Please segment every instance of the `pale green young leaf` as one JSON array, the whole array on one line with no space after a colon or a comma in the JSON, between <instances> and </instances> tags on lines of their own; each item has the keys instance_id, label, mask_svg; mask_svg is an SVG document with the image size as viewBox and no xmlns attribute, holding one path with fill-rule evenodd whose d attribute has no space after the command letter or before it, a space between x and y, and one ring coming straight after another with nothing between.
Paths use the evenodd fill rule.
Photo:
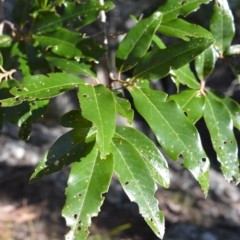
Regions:
<instances>
[{"instance_id":1,"label":"pale green young leaf","mask_svg":"<svg viewBox=\"0 0 240 240\"><path fill-rule=\"evenodd\" d=\"M127 122L130 124L132 124L134 116L134 112L129 101L125 98L122 95L119 91L113 91L114 95L116 104L116 110L118 114L127 119Z\"/></svg>"},{"instance_id":2,"label":"pale green young leaf","mask_svg":"<svg viewBox=\"0 0 240 240\"><path fill-rule=\"evenodd\" d=\"M200 80L206 80L207 78L212 72L214 68L218 57L218 53L217 52L213 46L211 46L195 58L195 67L197 75Z\"/></svg>"},{"instance_id":3,"label":"pale green young leaf","mask_svg":"<svg viewBox=\"0 0 240 240\"><path fill-rule=\"evenodd\" d=\"M170 75L172 79L176 84L180 84L187 85L189 88L194 89L200 89L200 85L196 78L194 74L191 70L189 64L187 64L175 70L171 70Z\"/></svg>"},{"instance_id":4,"label":"pale green young leaf","mask_svg":"<svg viewBox=\"0 0 240 240\"><path fill-rule=\"evenodd\" d=\"M178 18L179 19L175 19L168 22L163 22L158 29L159 32L166 36L180 38L185 41L189 41L192 38L208 38L212 39L213 37L211 33L205 29L198 25L194 24L192 24L182 19Z\"/></svg>"},{"instance_id":5,"label":"pale green young leaf","mask_svg":"<svg viewBox=\"0 0 240 240\"><path fill-rule=\"evenodd\" d=\"M211 39L198 38L192 39L188 42L181 42L170 46L164 49L161 49L148 52L139 62L136 67L134 71L134 79L140 79L138 78L149 79L156 79L161 78L167 75L171 70L175 70L185 65L192 60L199 54L212 45L215 41Z\"/></svg>"},{"instance_id":6,"label":"pale green young leaf","mask_svg":"<svg viewBox=\"0 0 240 240\"><path fill-rule=\"evenodd\" d=\"M119 72L124 72L134 67L137 63L145 54L148 50L152 41L154 35L161 22L162 16L161 12L156 12L148 18L143 20L136 24L136 26L131 29L127 34L120 44L116 53L116 65Z\"/></svg>"},{"instance_id":7,"label":"pale green young leaf","mask_svg":"<svg viewBox=\"0 0 240 240\"><path fill-rule=\"evenodd\" d=\"M155 50L156 48L159 49L165 49L166 47L162 40L159 36L155 35L154 34L152 41L152 46Z\"/></svg>"},{"instance_id":8,"label":"pale green young leaf","mask_svg":"<svg viewBox=\"0 0 240 240\"><path fill-rule=\"evenodd\" d=\"M151 176L153 177L154 181L166 188L169 187L170 181L169 172L167 162L163 155L161 153L153 142L143 134L135 129L134 128L119 126L116 130L115 137L120 139L121 137L122 141L127 141L143 159L149 171Z\"/></svg>"},{"instance_id":9,"label":"pale green young leaf","mask_svg":"<svg viewBox=\"0 0 240 240\"><path fill-rule=\"evenodd\" d=\"M96 73L93 72L92 67L90 64L82 63L77 62L77 61L65 59L66 58L52 57L46 57L46 60L54 66L62 70L62 71L74 74L78 74L91 77L94 78L96 78Z\"/></svg>"},{"instance_id":10,"label":"pale green young leaf","mask_svg":"<svg viewBox=\"0 0 240 240\"><path fill-rule=\"evenodd\" d=\"M67 57L65 58L81 57L82 55L80 49L76 47L77 43L81 41L82 40L82 36L78 33L77 32L73 32L63 28L60 28L53 32L47 33L43 35L33 35L33 37L37 44L41 45L44 48L50 49L51 47L52 52L60 56Z\"/></svg>"},{"instance_id":11,"label":"pale green young leaf","mask_svg":"<svg viewBox=\"0 0 240 240\"><path fill-rule=\"evenodd\" d=\"M163 5L158 8L159 11L163 12L163 22L167 22L177 18L179 16L186 16L190 13L199 9L200 5L203 3L207 4L208 3L212 0L167 0Z\"/></svg>"},{"instance_id":12,"label":"pale green young leaf","mask_svg":"<svg viewBox=\"0 0 240 240\"><path fill-rule=\"evenodd\" d=\"M15 87L11 89L11 93L15 96L7 99L2 100L2 107L12 106L17 105L26 100L31 101L38 99L38 100L43 99L47 99L61 94L69 90L77 87L81 84L86 83L78 77L71 74L63 73L51 73L47 76L43 75L37 75L29 76L25 78L22 85Z\"/></svg>"},{"instance_id":13,"label":"pale green young leaf","mask_svg":"<svg viewBox=\"0 0 240 240\"><path fill-rule=\"evenodd\" d=\"M216 43L215 43L218 48L221 57L223 57L224 53L229 47L230 46L233 39L235 33L235 29L233 17L232 13L229 7L228 2L227 0L217 0L219 1L215 1L214 6L213 12L210 24L210 29L216 41Z\"/></svg>"},{"instance_id":14,"label":"pale green young leaf","mask_svg":"<svg viewBox=\"0 0 240 240\"><path fill-rule=\"evenodd\" d=\"M221 102L215 99L212 92L208 91L206 99L206 105L204 111L204 119L210 134L214 150L216 151L218 160L221 164L221 169L226 180L235 182L236 184L240 182L240 174L238 166L239 166L238 153L238 148L236 140L233 131L233 122L228 111Z\"/></svg>"},{"instance_id":15,"label":"pale green young leaf","mask_svg":"<svg viewBox=\"0 0 240 240\"><path fill-rule=\"evenodd\" d=\"M93 86L88 84L83 84L85 85L81 85L80 90L78 94L82 111L82 116L92 122L97 128L96 145L97 143L98 148L101 153L101 158L105 158L110 152L110 143L115 131L116 117L116 106L113 94L108 88L102 85Z\"/></svg>"},{"instance_id":16,"label":"pale green young leaf","mask_svg":"<svg viewBox=\"0 0 240 240\"><path fill-rule=\"evenodd\" d=\"M169 100L173 100L181 107L183 111L190 121L194 124L203 116L203 112L205 105L205 97L201 94L199 94L199 91L195 90L186 90L177 94L171 95L169 98Z\"/></svg>"},{"instance_id":17,"label":"pale green young leaf","mask_svg":"<svg viewBox=\"0 0 240 240\"><path fill-rule=\"evenodd\" d=\"M10 35L4 34L0 36L0 48L10 47L12 43L12 39Z\"/></svg>"},{"instance_id":18,"label":"pale green young leaf","mask_svg":"<svg viewBox=\"0 0 240 240\"><path fill-rule=\"evenodd\" d=\"M147 88L131 87L130 85L128 88L134 100L134 105L138 111L147 122L156 136L158 141L165 151L173 160L177 160L180 155L184 157L184 162L183 166L190 170L195 178L199 181L204 192L207 193L209 186L208 179L209 161L203 149L197 129L195 127L184 114L181 108L173 101L166 101L167 96L165 93Z\"/></svg>"},{"instance_id":19,"label":"pale green young leaf","mask_svg":"<svg viewBox=\"0 0 240 240\"><path fill-rule=\"evenodd\" d=\"M165 229L164 224L164 218L163 213L159 211L157 199L154 198L155 191L157 190L157 186L153 179L145 162L142 156L135 146L128 141L120 137L118 138L113 138L111 147L111 151L113 155L114 163L114 170L118 176L118 178L130 200L136 202L139 207L139 211L147 223L158 237L162 238L164 234Z\"/></svg>"},{"instance_id":20,"label":"pale green young leaf","mask_svg":"<svg viewBox=\"0 0 240 240\"><path fill-rule=\"evenodd\" d=\"M91 225L91 217L97 216L104 199L103 194L107 192L108 190L113 172L113 160L112 155L107 155L106 159L102 160L98 151L95 146L88 155L79 162L74 163L72 166L68 181L68 186L66 189L66 201L63 209L62 214L66 220L67 225L70 227L70 230L66 236L66 239L71 240L81 240L86 239L89 233L88 227Z\"/></svg>"}]
</instances>

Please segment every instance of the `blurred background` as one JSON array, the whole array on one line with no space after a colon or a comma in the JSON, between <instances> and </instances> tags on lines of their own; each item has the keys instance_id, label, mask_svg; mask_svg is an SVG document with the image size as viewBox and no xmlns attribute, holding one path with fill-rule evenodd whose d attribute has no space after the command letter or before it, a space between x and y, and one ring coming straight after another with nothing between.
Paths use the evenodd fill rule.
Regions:
<instances>
[{"instance_id":1,"label":"blurred background","mask_svg":"<svg viewBox=\"0 0 240 240\"><path fill-rule=\"evenodd\" d=\"M52 100L47 114L44 119L34 124L30 140L26 142L18 139L18 127L5 122L0 139L0 240L61 240L68 231L64 220L61 216L61 212L65 199L64 193L69 172L69 168L65 168L60 172L44 178L40 181L29 185L29 178L40 159L53 142L67 130L59 125L60 117L70 110L78 108L75 92L71 91ZM160 208L164 213L166 220L166 233L163 240L240 240L240 188L225 181L222 175L204 122L200 120L197 124L206 151L210 157L212 167L210 171L210 190L206 200L200 187L189 172L181 167L182 161L174 162L168 159L171 176L171 184L169 190L159 187L155 196L159 201ZM139 214L137 205L130 202L114 176L110 188L98 217L92 219L92 224L90 228L91 234L87 240L158 240ZM109 35L114 34L114 38L109 38L110 49L109 58L113 59L116 48L124 33L135 24L128 15L139 16L143 14L148 17L160 4L166 2L161 0L114 0L116 8L107 14ZM240 103L240 88L239 83L225 61L218 61L215 70L207 82L208 87L214 88L225 93ZM200 10L188 16L189 21L208 28L213 4L202 5ZM11 15L15 0L0 0L0 33L4 31L3 24L5 20L13 22ZM235 45L240 43L240 1L228 0L235 18L236 34L234 40ZM154 88L165 91L171 94L176 92L175 86L168 77L151 83ZM82 30L89 35L96 35L96 41L102 41L97 32L101 37L101 27L99 23L95 23ZM142 119L136 115L134 125L151 138L152 134ZM164 42L168 45L177 40L164 37ZM103 67L99 66L98 72L104 71L104 60ZM239 143L240 135L236 130L236 136ZM240 66L240 62L237 57L234 61ZM130 76L132 72L128 72L125 77Z\"/></svg>"}]
</instances>

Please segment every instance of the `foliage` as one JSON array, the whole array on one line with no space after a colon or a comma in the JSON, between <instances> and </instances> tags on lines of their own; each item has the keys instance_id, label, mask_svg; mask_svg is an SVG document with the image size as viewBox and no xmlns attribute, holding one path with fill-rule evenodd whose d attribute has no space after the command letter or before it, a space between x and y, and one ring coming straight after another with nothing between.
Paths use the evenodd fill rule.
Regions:
<instances>
[{"instance_id":1,"label":"foliage","mask_svg":"<svg viewBox=\"0 0 240 240\"><path fill-rule=\"evenodd\" d=\"M231 45L235 32L233 16L226 0L215 0L209 30L190 23L184 18L190 13L197 10L202 3L207 4L211 0L169 0L148 17L137 21L136 25L129 31L119 45L116 54L117 77L111 76L111 83L119 82L124 89L130 93L133 99L133 105L112 85L108 86L98 83L97 75L94 67L106 52L103 44L97 44L92 37L84 35L82 28L97 20L100 11L109 11L115 6L108 0L103 6L96 0L91 0L79 3L65 0L40 0L36 1L18 0L13 11L16 28L12 28L12 35L0 35L0 106L0 127L2 128L4 119L20 127L19 137L28 140L32 122L42 118L47 109L49 99L72 89L77 89L80 109L71 111L62 116L61 125L73 129L60 137L46 153L38 165L30 180L34 182L45 176L60 170L63 166L72 164L66 191L66 203L62 211L67 223L71 229L65 239L86 239L91 218L97 215L104 200L103 193L107 192L114 171L131 201L135 201L139 206L139 210L145 220L159 238L164 238L164 215L158 208L158 203L154 196L158 184L167 188L170 182L167 161L153 142L139 131L129 126L116 126L116 114L122 115L131 125L134 117L133 107L137 110L149 125L166 154L175 162L181 155L184 160L183 167L189 169L201 186L206 195L209 187L209 159L203 148L198 130L195 125L198 120L203 118L206 124L223 173L227 181L231 181L237 184L240 180L238 150L233 128L240 130L240 105L227 96L205 87L205 83L212 72L218 59L228 59L239 53L239 45ZM161 91L151 89L149 84L151 80L161 79L167 75L171 76L179 92L170 96ZM162 42L160 34L180 39L178 43L167 46ZM121 75L130 69L133 75L127 80L121 80ZM22 73L22 82L16 81L12 76L16 71ZM86 77L91 78L92 84L85 82ZM194 60L195 70L189 65Z\"/></svg>"}]
</instances>

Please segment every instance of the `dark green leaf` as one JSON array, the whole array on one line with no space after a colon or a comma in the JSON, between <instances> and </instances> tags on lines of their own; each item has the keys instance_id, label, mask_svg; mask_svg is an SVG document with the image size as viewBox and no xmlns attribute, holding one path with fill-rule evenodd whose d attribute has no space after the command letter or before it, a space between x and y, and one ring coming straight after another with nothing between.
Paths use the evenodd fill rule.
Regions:
<instances>
[{"instance_id":1,"label":"dark green leaf","mask_svg":"<svg viewBox=\"0 0 240 240\"><path fill-rule=\"evenodd\" d=\"M207 49L195 58L195 68L199 79L202 80L206 80L207 78L212 72L215 66L216 60L217 62L218 55L216 51L212 45L211 47Z\"/></svg>"},{"instance_id":2,"label":"dark green leaf","mask_svg":"<svg viewBox=\"0 0 240 240\"><path fill-rule=\"evenodd\" d=\"M134 117L134 111L132 110L130 102L125 98L122 95L119 91L114 91L114 95L116 104L116 110L118 114L127 119L128 123L131 125Z\"/></svg>"},{"instance_id":3,"label":"dark green leaf","mask_svg":"<svg viewBox=\"0 0 240 240\"><path fill-rule=\"evenodd\" d=\"M30 179L31 183L39 180L43 177L58 171L62 169L64 165L67 166L74 162L78 162L82 158L86 156L92 151L95 142L91 142L87 141L92 138L91 134L88 139L88 134L91 128L78 128L69 131L63 135L58 139L56 141L44 156L39 163L35 170Z\"/></svg>"},{"instance_id":4,"label":"dark green leaf","mask_svg":"<svg viewBox=\"0 0 240 240\"><path fill-rule=\"evenodd\" d=\"M62 26L62 19L59 15L54 12L41 12L37 17L32 28L32 32L35 34L41 34L53 31Z\"/></svg>"},{"instance_id":5,"label":"dark green leaf","mask_svg":"<svg viewBox=\"0 0 240 240\"><path fill-rule=\"evenodd\" d=\"M206 195L209 187L208 178L209 161L203 149L198 132L194 125L186 117L179 106L173 101L166 101L167 95L163 92L152 90L148 88L128 87L134 101L134 105L139 113L142 115L149 125L156 136L158 141L165 151L173 160L177 160L180 154L184 157L184 162L183 166L189 169L200 184Z\"/></svg>"},{"instance_id":6,"label":"dark green leaf","mask_svg":"<svg viewBox=\"0 0 240 240\"><path fill-rule=\"evenodd\" d=\"M199 9L200 5L200 4L205 3L205 4L210 2L212 0L167 0L163 5L158 8L159 11L163 12L163 22L171 21L171 20L175 19L179 16L186 16L190 13Z\"/></svg>"},{"instance_id":7,"label":"dark green leaf","mask_svg":"<svg viewBox=\"0 0 240 240\"><path fill-rule=\"evenodd\" d=\"M182 67L176 70L171 70L170 74L171 76L171 77L176 84L181 84L186 85L190 88L195 89L200 89L200 85L197 80L194 74L191 70L189 64L187 64Z\"/></svg>"},{"instance_id":8,"label":"dark green leaf","mask_svg":"<svg viewBox=\"0 0 240 240\"><path fill-rule=\"evenodd\" d=\"M174 95L172 95L168 98L178 103L179 106L181 107L185 114L194 125L203 115L203 111L205 106L205 97L201 94L199 94L199 91L193 90L186 90Z\"/></svg>"},{"instance_id":9,"label":"dark green leaf","mask_svg":"<svg viewBox=\"0 0 240 240\"><path fill-rule=\"evenodd\" d=\"M212 92L209 91L206 98L206 105L204 111L204 119L208 128L211 138L214 150L216 151L218 160L221 164L221 169L227 181L232 181L236 183L236 184L240 182L240 175L238 165L239 167L238 153L238 149L236 140L233 131L233 123L229 114L227 110L221 102L216 100Z\"/></svg>"},{"instance_id":10,"label":"dark green leaf","mask_svg":"<svg viewBox=\"0 0 240 240\"><path fill-rule=\"evenodd\" d=\"M214 10L212 16L210 25L210 29L216 41L216 45L219 49L220 56L223 57L224 53L229 47L230 46L235 33L235 29L233 17L232 13L229 7L228 2L227 0L219 0L215 2L214 6Z\"/></svg>"},{"instance_id":11,"label":"dark green leaf","mask_svg":"<svg viewBox=\"0 0 240 240\"><path fill-rule=\"evenodd\" d=\"M0 48L3 48L11 46L12 42L12 38L8 35L6 35L4 34L0 36Z\"/></svg>"},{"instance_id":12,"label":"dark green leaf","mask_svg":"<svg viewBox=\"0 0 240 240\"><path fill-rule=\"evenodd\" d=\"M115 131L116 117L116 109L114 97L112 93L109 89L102 85L93 86L88 84L84 84L86 85L81 85L78 95L80 102L83 117L87 119L92 122L97 128L97 132L96 143L101 154L101 158L105 158L110 152L110 143Z\"/></svg>"},{"instance_id":13,"label":"dark green leaf","mask_svg":"<svg viewBox=\"0 0 240 240\"><path fill-rule=\"evenodd\" d=\"M142 156L138 150L128 141L124 139L120 138L114 138L112 141L112 145L111 150L113 155L114 161L114 170L118 176L119 180L128 196L130 200L136 202L139 206L139 210L142 216L158 237L162 238L164 234L164 217L162 212L158 208L158 203L154 196L157 187Z\"/></svg>"},{"instance_id":14,"label":"dark green leaf","mask_svg":"<svg viewBox=\"0 0 240 240\"><path fill-rule=\"evenodd\" d=\"M185 65L192 60L198 55L214 43L214 40L210 39L199 38L195 39L192 39L188 42L183 42L175 44L170 46L165 49L155 50L156 51L151 51L144 56L139 62L136 67L134 71L134 79L142 78L147 79L156 79L161 78L167 75L171 69L175 70Z\"/></svg>"},{"instance_id":15,"label":"dark green leaf","mask_svg":"<svg viewBox=\"0 0 240 240\"><path fill-rule=\"evenodd\" d=\"M205 29L200 26L195 24L191 24L184 20L179 18L180 19L175 19L168 22L163 22L158 29L159 32L167 36L172 37L180 38L184 40L184 41L188 41L192 38L208 38L212 39L213 37L211 33Z\"/></svg>"},{"instance_id":16,"label":"dark green leaf","mask_svg":"<svg viewBox=\"0 0 240 240\"><path fill-rule=\"evenodd\" d=\"M120 72L124 72L134 67L137 63L145 54L148 50L152 41L154 35L161 22L162 16L161 12L156 12L148 18L141 21L134 27L130 30L120 44L116 53L116 65L119 71Z\"/></svg>"},{"instance_id":17,"label":"dark green leaf","mask_svg":"<svg viewBox=\"0 0 240 240\"><path fill-rule=\"evenodd\" d=\"M80 74L86 76L93 77L91 78L96 78L96 74L91 70L92 66L88 64L83 63L79 63L79 62L62 58L54 57L46 57L46 60L56 67L61 69L63 71L68 72L74 74Z\"/></svg>"},{"instance_id":18,"label":"dark green leaf","mask_svg":"<svg viewBox=\"0 0 240 240\"><path fill-rule=\"evenodd\" d=\"M81 51L76 47L76 44L81 41L82 37L79 33L73 32L63 28L59 28L57 31L38 36L37 35L33 35L33 37L38 44L45 48L51 48L52 52L60 56L67 57L65 58L81 57L82 55Z\"/></svg>"},{"instance_id":19,"label":"dark green leaf","mask_svg":"<svg viewBox=\"0 0 240 240\"><path fill-rule=\"evenodd\" d=\"M120 139L121 137L122 141L127 141L135 150L140 155L144 161L151 175L156 182L166 188L169 187L170 181L168 167L166 160L153 142L143 134L138 131L135 129L128 127L119 126L116 130L115 137Z\"/></svg>"},{"instance_id":20,"label":"dark green leaf","mask_svg":"<svg viewBox=\"0 0 240 240\"><path fill-rule=\"evenodd\" d=\"M65 9L63 14L61 17L64 22L68 25L79 28L89 24L97 19L101 10L103 10L106 12L110 10L114 7L113 3L109 1L105 1L104 6L103 6L96 0L88 0L90 1L80 3L80 4L75 3L67 2L64 3Z\"/></svg>"},{"instance_id":21,"label":"dark green leaf","mask_svg":"<svg viewBox=\"0 0 240 240\"><path fill-rule=\"evenodd\" d=\"M16 96L14 97L2 100L2 106L4 107L17 105L26 100L31 101L38 99L38 100L43 99L47 99L61 94L69 90L77 87L81 84L85 83L83 80L73 75L65 73L52 73L47 76L41 75L37 75L26 77L24 80L23 85L11 89L11 93Z\"/></svg>"},{"instance_id":22,"label":"dark green leaf","mask_svg":"<svg viewBox=\"0 0 240 240\"><path fill-rule=\"evenodd\" d=\"M66 202L64 207L62 213L66 220L67 224L71 229L69 233L66 235L66 239L72 240L77 239L81 240L86 239L89 233L88 227L91 225L91 217L97 216L104 199L103 194L108 191L108 190L113 172L113 162L112 155L108 155L106 159L102 160L99 153L95 147L89 155L84 158L81 162L75 163L72 166L68 181L68 186L66 190Z\"/></svg>"},{"instance_id":23,"label":"dark green leaf","mask_svg":"<svg viewBox=\"0 0 240 240\"><path fill-rule=\"evenodd\" d=\"M48 108L49 100L39 100L35 101L29 102L32 115L32 120L33 122L38 120L42 118L43 118L44 114L46 113Z\"/></svg>"}]
</instances>

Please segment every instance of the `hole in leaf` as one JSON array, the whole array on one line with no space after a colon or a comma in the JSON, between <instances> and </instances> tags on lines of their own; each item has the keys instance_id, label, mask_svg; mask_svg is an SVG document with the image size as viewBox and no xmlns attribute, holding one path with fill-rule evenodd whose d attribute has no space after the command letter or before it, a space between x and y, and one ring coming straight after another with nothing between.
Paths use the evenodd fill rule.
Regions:
<instances>
[{"instance_id":1,"label":"hole in leaf","mask_svg":"<svg viewBox=\"0 0 240 240\"><path fill-rule=\"evenodd\" d=\"M183 5L187 2L183 1L182 0L181 5Z\"/></svg>"},{"instance_id":2,"label":"hole in leaf","mask_svg":"<svg viewBox=\"0 0 240 240\"><path fill-rule=\"evenodd\" d=\"M219 147L220 150L222 150L222 147Z\"/></svg>"},{"instance_id":3,"label":"hole in leaf","mask_svg":"<svg viewBox=\"0 0 240 240\"><path fill-rule=\"evenodd\" d=\"M83 94L84 99L85 98L88 98L90 96L87 94Z\"/></svg>"},{"instance_id":4,"label":"hole in leaf","mask_svg":"<svg viewBox=\"0 0 240 240\"><path fill-rule=\"evenodd\" d=\"M77 214L75 214L73 215L74 219L77 219Z\"/></svg>"},{"instance_id":5,"label":"hole in leaf","mask_svg":"<svg viewBox=\"0 0 240 240\"><path fill-rule=\"evenodd\" d=\"M81 197L82 195L83 194L79 193L78 196Z\"/></svg>"},{"instance_id":6,"label":"hole in leaf","mask_svg":"<svg viewBox=\"0 0 240 240\"><path fill-rule=\"evenodd\" d=\"M188 116L188 113L186 112L183 113L187 116Z\"/></svg>"},{"instance_id":7,"label":"hole in leaf","mask_svg":"<svg viewBox=\"0 0 240 240\"><path fill-rule=\"evenodd\" d=\"M81 231L81 227L79 225L77 228L78 231Z\"/></svg>"},{"instance_id":8,"label":"hole in leaf","mask_svg":"<svg viewBox=\"0 0 240 240\"><path fill-rule=\"evenodd\" d=\"M128 185L129 183L129 181L127 181L126 180L125 185Z\"/></svg>"},{"instance_id":9,"label":"hole in leaf","mask_svg":"<svg viewBox=\"0 0 240 240\"><path fill-rule=\"evenodd\" d=\"M153 219L151 217L150 221L153 222Z\"/></svg>"},{"instance_id":10,"label":"hole in leaf","mask_svg":"<svg viewBox=\"0 0 240 240\"><path fill-rule=\"evenodd\" d=\"M202 158L202 161L205 162L206 162L206 158Z\"/></svg>"},{"instance_id":11,"label":"hole in leaf","mask_svg":"<svg viewBox=\"0 0 240 240\"><path fill-rule=\"evenodd\" d=\"M78 224L80 225L82 221L83 220L79 220Z\"/></svg>"},{"instance_id":12,"label":"hole in leaf","mask_svg":"<svg viewBox=\"0 0 240 240\"><path fill-rule=\"evenodd\" d=\"M230 143L232 144L233 142L231 139Z\"/></svg>"},{"instance_id":13,"label":"hole in leaf","mask_svg":"<svg viewBox=\"0 0 240 240\"><path fill-rule=\"evenodd\" d=\"M18 90L19 92L23 90L19 88L17 88L17 92Z\"/></svg>"},{"instance_id":14,"label":"hole in leaf","mask_svg":"<svg viewBox=\"0 0 240 240\"><path fill-rule=\"evenodd\" d=\"M227 144L227 142L225 141L222 143Z\"/></svg>"}]
</instances>

